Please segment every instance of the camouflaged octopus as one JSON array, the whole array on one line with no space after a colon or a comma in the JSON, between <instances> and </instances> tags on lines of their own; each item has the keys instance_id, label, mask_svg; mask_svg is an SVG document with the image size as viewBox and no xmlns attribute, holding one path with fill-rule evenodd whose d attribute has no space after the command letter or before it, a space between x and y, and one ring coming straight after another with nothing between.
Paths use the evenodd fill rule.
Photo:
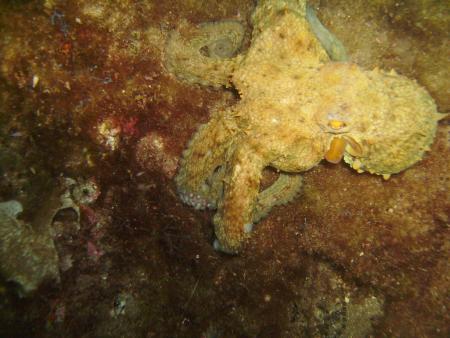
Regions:
<instances>
[{"instance_id":1,"label":"camouflaged octopus","mask_svg":"<svg viewBox=\"0 0 450 338\"><path fill-rule=\"evenodd\" d=\"M198 209L218 209L213 220L217 239L214 244L216 249L229 253L238 253L252 229L253 225L268 213L273 206L288 202L296 195L302 184L300 173L315 167L323 158L335 164L342 159L357 171L381 175L386 179L392 174L403 171L421 159L434 140L438 120L442 117L429 94L414 81L398 74L377 69L365 70L347 61L343 47L319 22L304 0L259 1L252 16L253 29L250 46L244 54L239 50L245 31L240 23L232 20L195 26L183 25L169 36L166 48L165 64L167 69L183 81L214 86L234 86L239 93L240 102L224 111L213 112L210 121L199 128L184 153L176 182L182 201ZM262 172L268 166L280 172L279 178L267 189L260 191Z\"/></svg>"}]
</instances>

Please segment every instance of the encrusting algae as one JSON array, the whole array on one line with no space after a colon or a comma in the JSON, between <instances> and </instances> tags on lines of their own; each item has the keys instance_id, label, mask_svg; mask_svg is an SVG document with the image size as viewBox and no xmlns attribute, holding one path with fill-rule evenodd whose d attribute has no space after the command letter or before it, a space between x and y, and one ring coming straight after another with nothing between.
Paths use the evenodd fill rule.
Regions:
<instances>
[{"instance_id":1,"label":"encrusting algae","mask_svg":"<svg viewBox=\"0 0 450 338\"><path fill-rule=\"evenodd\" d=\"M237 253L253 228L253 224L267 214L273 206L289 202L301 188L301 181L296 174L313 168L324 158L335 164L342 159L357 171L381 175L386 179L391 175L405 170L421 159L432 143L436 132L437 122L444 116L437 112L434 101L426 91L414 81L398 74L394 71L365 70L353 63L340 61L346 52L336 52L341 46L330 33L326 39L322 28L319 39L315 35L318 19L307 15L306 1L259 1L252 17L254 29L250 47L245 54L232 57L235 51L229 51L222 60L215 56L209 61L215 71L225 71L223 75L211 78L206 57L199 58L202 48L195 37L188 35L183 39L175 32L169 40L166 52L167 68L180 78L192 83L235 86L240 95L240 102L227 110L214 112L209 122L201 127L194 136L185 152L176 181L182 200L198 209L217 209L214 222L217 239L214 247L228 253ZM273 186L260 193L261 173L268 166L280 171L280 176ZM214 40L224 40L231 34L228 23L222 37L216 32L209 37ZM178 58L180 50L193 52L193 57ZM214 45L212 41L204 40L204 46ZM208 26L197 27L200 35L205 38L200 32ZM196 80L200 75L204 75L204 80ZM231 83L224 83L224 79L231 79ZM181 63L174 68L174 61Z\"/></svg>"}]
</instances>

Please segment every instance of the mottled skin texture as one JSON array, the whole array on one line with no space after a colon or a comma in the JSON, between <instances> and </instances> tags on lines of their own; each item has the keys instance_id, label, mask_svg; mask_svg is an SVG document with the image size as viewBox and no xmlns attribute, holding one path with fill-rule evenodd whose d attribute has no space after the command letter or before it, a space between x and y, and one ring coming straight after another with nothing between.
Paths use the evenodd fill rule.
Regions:
<instances>
[{"instance_id":1,"label":"mottled skin texture","mask_svg":"<svg viewBox=\"0 0 450 338\"><path fill-rule=\"evenodd\" d=\"M165 48L168 56L165 61L165 68L176 75L182 80L192 83L197 83L207 85L220 86L226 84L234 68L236 62L233 58L240 47L245 33L244 27L237 21L229 20L227 21L212 23L204 23L195 28L189 25L184 20L179 24L178 30L171 32L168 42Z\"/></svg>"},{"instance_id":2,"label":"mottled skin texture","mask_svg":"<svg viewBox=\"0 0 450 338\"><path fill-rule=\"evenodd\" d=\"M421 159L433 140L439 118L434 102L425 90L413 81L392 72L363 70L355 64L331 61L327 53L313 33L305 16L306 6L305 1L259 1L253 16L254 28L251 45L246 54L235 59L235 69L231 75L231 82L239 92L242 101L224 112L215 112L210 121L199 129L186 151L176 180L183 200L197 208L217 208L214 222L217 239L216 248L232 253L238 252L243 242L249 235L253 223L265 215L272 206L291 200L301 184L301 180L286 173L298 173L311 169L324 158L337 163L342 157L358 172L366 171L388 177L409 167ZM270 166L282 172L272 189L279 193L273 199L268 192L260 192L260 182L263 169Z\"/></svg>"}]
</instances>

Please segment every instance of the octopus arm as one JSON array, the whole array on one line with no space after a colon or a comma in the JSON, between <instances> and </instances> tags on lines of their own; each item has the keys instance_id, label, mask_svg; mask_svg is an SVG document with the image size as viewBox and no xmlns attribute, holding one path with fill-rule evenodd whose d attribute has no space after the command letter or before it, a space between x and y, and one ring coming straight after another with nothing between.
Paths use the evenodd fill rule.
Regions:
<instances>
[{"instance_id":1,"label":"octopus arm","mask_svg":"<svg viewBox=\"0 0 450 338\"><path fill-rule=\"evenodd\" d=\"M253 219L253 223L256 223L266 216L274 206L282 205L288 203L294 199L301 189L303 181L301 175L295 174L280 173L279 177L271 186L264 190L259 194L255 208Z\"/></svg>"},{"instance_id":2,"label":"octopus arm","mask_svg":"<svg viewBox=\"0 0 450 338\"><path fill-rule=\"evenodd\" d=\"M214 210L217 206L217 200L222 196L224 171L223 163L225 162L226 153L236 136L237 128L234 119L226 112L217 112L209 122L201 126L190 142L187 149L184 152L179 171L175 179L180 196L185 203L199 209L204 209L209 208Z\"/></svg>"},{"instance_id":3,"label":"octopus arm","mask_svg":"<svg viewBox=\"0 0 450 338\"><path fill-rule=\"evenodd\" d=\"M253 226L254 212L258 197L261 177L265 164L262 159L248 143L245 143L235 149L228 163L226 175L228 178L225 183L224 196L218 207L218 211L214 218L215 230L217 240L214 245L216 249L220 250L227 253L237 253L243 242L249 235Z\"/></svg>"},{"instance_id":4,"label":"octopus arm","mask_svg":"<svg viewBox=\"0 0 450 338\"><path fill-rule=\"evenodd\" d=\"M193 27L186 23L182 23L177 31L172 32L169 36L165 50L165 66L168 71L173 74L179 79L191 83L219 87L224 85L229 87L229 79L231 74L234 70L236 63L241 59L238 55L246 31L240 22L231 20L225 20L220 22L206 23Z\"/></svg>"},{"instance_id":5,"label":"octopus arm","mask_svg":"<svg viewBox=\"0 0 450 338\"><path fill-rule=\"evenodd\" d=\"M316 15L315 11L311 6L307 5L306 8L306 18L314 34L320 42L326 51L331 60L336 61L348 61L348 56L345 48L341 41L336 38L320 21Z\"/></svg>"},{"instance_id":6,"label":"octopus arm","mask_svg":"<svg viewBox=\"0 0 450 338\"><path fill-rule=\"evenodd\" d=\"M300 18L304 18L306 10L306 0L259 0L254 12L252 15L252 22L254 27L253 36L254 38L261 31L262 31L268 26L272 24L277 21L277 17L281 14L289 11L294 13Z\"/></svg>"}]
</instances>

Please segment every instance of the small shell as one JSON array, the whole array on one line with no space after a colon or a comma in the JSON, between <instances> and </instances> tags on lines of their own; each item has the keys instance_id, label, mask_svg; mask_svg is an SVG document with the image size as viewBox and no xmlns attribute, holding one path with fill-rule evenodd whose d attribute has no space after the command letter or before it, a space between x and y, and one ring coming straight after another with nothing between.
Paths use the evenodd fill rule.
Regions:
<instances>
[{"instance_id":1,"label":"small shell","mask_svg":"<svg viewBox=\"0 0 450 338\"><path fill-rule=\"evenodd\" d=\"M39 76L38 75L34 75L32 79L32 88L36 88L36 87L38 84L40 80Z\"/></svg>"}]
</instances>

